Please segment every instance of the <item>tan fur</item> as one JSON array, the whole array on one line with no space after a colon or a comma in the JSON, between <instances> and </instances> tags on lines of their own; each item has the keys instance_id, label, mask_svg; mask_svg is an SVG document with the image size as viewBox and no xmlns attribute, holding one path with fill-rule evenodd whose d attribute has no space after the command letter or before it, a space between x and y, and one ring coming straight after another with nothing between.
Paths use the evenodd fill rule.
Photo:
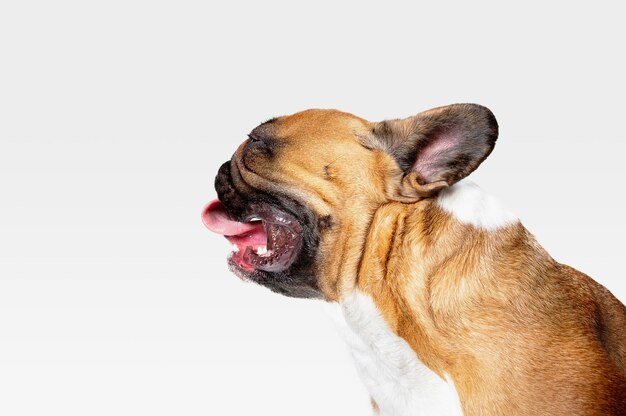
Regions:
<instances>
[{"instance_id":1,"label":"tan fur","mask_svg":"<svg viewBox=\"0 0 626 416\"><path fill-rule=\"evenodd\" d=\"M327 300L338 300L356 288L371 296L392 330L407 341L423 363L442 377L447 374L454 380L465 415L626 415L626 308L604 288L582 273L554 261L521 224L516 223L494 231L485 231L460 222L436 206L433 199L415 193L412 199L400 199L397 195L406 195L402 172L387 152L365 145L376 125L351 115L336 111L311 110L275 120L273 134L282 143L271 158L247 154L240 147L237 161L242 180L256 188L288 195L312 208L319 217L331 216L333 227L322 236L316 267L322 290Z\"/></svg>"}]
</instances>

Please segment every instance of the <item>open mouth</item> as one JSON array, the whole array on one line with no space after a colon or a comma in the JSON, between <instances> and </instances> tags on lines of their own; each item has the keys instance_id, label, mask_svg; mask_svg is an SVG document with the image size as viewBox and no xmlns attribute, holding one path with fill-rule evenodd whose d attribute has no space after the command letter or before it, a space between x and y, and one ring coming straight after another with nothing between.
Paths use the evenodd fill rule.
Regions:
<instances>
[{"instance_id":1,"label":"open mouth","mask_svg":"<svg viewBox=\"0 0 626 416\"><path fill-rule=\"evenodd\" d=\"M216 199L208 204L202 212L202 220L208 229L225 237L233 246L233 251L229 258L231 263L245 272L251 272L255 270L261 270L269 272L276 272L286 270L295 260L301 246L301 236L302 228L299 222L291 215L276 208L272 205L261 203L257 204L253 203L245 210L248 214L243 216L243 221L237 221L231 217L223 203Z\"/></svg>"}]
</instances>

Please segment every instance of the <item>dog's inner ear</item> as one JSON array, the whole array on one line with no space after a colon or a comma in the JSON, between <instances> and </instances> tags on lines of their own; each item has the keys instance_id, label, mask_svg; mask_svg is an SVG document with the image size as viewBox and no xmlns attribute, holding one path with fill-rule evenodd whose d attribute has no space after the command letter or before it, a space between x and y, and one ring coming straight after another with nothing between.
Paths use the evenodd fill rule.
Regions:
<instances>
[{"instance_id":1,"label":"dog's inner ear","mask_svg":"<svg viewBox=\"0 0 626 416\"><path fill-rule=\"evenodd\" d=\"M374 125L371 146L387 151L394 157L403 171L401 180L394 192L397 200L411 201L434 195L442 189L452 185L474 171L493 149L498 135L498 127L495 117L487 108L473 104L456 104L448 106L436 108L405 119L383 121Z\"/></svg>"}]
</instances>

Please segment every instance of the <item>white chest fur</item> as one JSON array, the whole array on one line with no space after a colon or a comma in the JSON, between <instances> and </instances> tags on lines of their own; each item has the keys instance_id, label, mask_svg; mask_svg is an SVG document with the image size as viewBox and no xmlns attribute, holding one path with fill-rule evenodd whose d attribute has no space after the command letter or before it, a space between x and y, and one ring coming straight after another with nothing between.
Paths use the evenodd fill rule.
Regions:
<instances>
[{"instance_id":1,"label":"white chest fur","mask_svg":"<svg viewBox=\"0 0 626 416\"><path fill-rule=\"evenodd\" d=\"M381 416L462 415L458 397L451 380L445 381L425 366L418 358L406 341L393 333L386 323L370 297L356 291L344 300L335 311L335 317L342 333L351 350L359 374L371 395L378 405Z\"/></svg>"}]
</instances>

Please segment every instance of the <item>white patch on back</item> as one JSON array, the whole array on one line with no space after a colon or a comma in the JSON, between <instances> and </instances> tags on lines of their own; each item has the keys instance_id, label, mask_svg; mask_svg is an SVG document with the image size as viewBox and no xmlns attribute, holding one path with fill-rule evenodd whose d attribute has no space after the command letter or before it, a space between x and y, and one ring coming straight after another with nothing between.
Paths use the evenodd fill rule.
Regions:
<instances>
[{"instance_id":1,"label":"white patch on back","mask_svg":"<svg viewBox=\"0 0 626 416\"><path fill-rule=\"evenodd\" d=\"M359 374L369 392L379 407L381 416L434 416L441 415L449 416L462 415L459 399L452 381L447 377L448 381L441 378L422 363L407 342L392 331L386 323L370 297L356 291L340 302L340 310L335 309L334 317L352 353Z\"/></svg>"},{"instance_id":2,"label":"white patch on back","mask_svg":"<svg viewBox=\"0 0 626 416\"><path fill-rule=\"evenodd\" d=\"M438 206L455 217L455 218L464 223L468 223L480 228L487 230L494 230L513 223L517 221L517 217L509 211L504 208L496 198L486 193L474 183L467 181L461 181L454 185L441 191L437 198L437 202Z\"/></svg>"}]
</instances>

